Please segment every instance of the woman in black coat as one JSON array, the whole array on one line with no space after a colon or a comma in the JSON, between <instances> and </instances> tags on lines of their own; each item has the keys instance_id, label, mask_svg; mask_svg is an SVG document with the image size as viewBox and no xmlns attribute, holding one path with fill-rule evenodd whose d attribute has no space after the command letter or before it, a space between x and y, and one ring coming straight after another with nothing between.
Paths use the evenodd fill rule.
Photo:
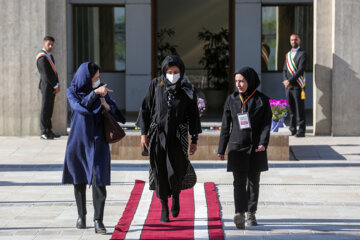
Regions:
<instances>
[{"instance_id":1,"label":"woman in black coat","mask_svg":"<svg viewBox=\"0 0 360 240\"><path fill-rule=\"evenodd\" d=\"M254 69L248 67L244 67L235 72L235 83L238 91L228 96L224 108L218 152L219 159L224 160L225 149L228 145L228 158L227 171L233 172L234 180L234 190L235 212L234 222L239 229L244 229L245 225L245 212L247 212L247 226L257 226L255 215L257 209L259 190L260 172L268 170L267 154L266 150L269 142L272 114L268 97L256 90L260 83L258 76Z\"/></svg>"},{"instance_id":2,"label":"woman in black coat","mask_svg":"<svg viewBox=\"0 0 360 240\"><path fill-rule=\"evenodd\" d=\"M157 197L160 198L162 206L161 222L169 222L168 197L172 196L172 204L171 213L173 217L177 217L180 210L179 195L181 190L193 187L196 182L196 176L193 168L188 159L188 131L191 136L191 144L189 150L190 155L194 154L197 149L197 145L198 133L201 133L201 128L199 114L197 106L197 97L192 86L185 74L185 68L181 59L176 56L167 56L162 63L162 75L152 80L142 104L137 122L137 126L141 127L141 146L143 150L148 148L150 159L150 168L149 181L151 190L156 190Z\"/></svg>"}]
</instances>

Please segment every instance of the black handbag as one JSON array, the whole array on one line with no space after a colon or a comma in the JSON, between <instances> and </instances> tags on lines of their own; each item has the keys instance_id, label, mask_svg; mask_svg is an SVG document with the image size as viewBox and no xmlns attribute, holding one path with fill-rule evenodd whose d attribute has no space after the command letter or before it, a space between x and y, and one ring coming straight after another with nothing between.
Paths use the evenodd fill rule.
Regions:
<instances>
[{"instance_id":1,"label":"black handbag","mask_svg":"<svg viewBox=\"0 0 360 240\"><path fill-rule=\"evenodd\" d=\"M106 140L109 143L115 143L121 140L121 139L125 137L125 132L123 129L108 111L104 110L103 109L102 115L103 113L104 132Z\"/></svg>"}]
</instances>

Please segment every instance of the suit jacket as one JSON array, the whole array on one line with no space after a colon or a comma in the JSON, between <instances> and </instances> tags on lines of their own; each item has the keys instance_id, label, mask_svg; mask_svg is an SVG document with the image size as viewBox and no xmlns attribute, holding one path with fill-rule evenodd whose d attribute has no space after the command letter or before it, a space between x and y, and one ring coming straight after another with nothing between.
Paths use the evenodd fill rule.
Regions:
<instances>
[{"instance_id":1,"label":"suit jacket","mask_svg":"<svg viewBox=\"0 0 360 240\"><path fill-rule=\"evenodd\" d=\"M37 67L40 74L39 90L40 89L44 90L47 89L52 90L53 92L54 87L59 83L57 74L54 71L51 66L51 65L48 60L45 56L41 56L38 60L37 63ZM55 65L55 61L53 56L51 54L51 58Z\"/></svg>"},{"instance_id":2,"label":"suit jacket","mask_svg":"<svg viewBox=\"0 0 360 240\"><path fill-rule=\"evenodd\" d=\"M285 80L287 79L294 88L295 89L301 89L300 85L298 84L297 79L305 72L307 55L305 51L304 51L300 48L297 52L294 58L294 62L298 70L294 76L293 77L289 71L288 71L286 62L286 58L285 56L285 61L283 69L283 79Z\"/></svg>"},{"instance_id":3,"label":"suit jacket","mask_svg":"<svg viewBox=\"0 0 360 240\"><path fill-rule=\"evenodd\" d=\"M245 103L244 110L249 113L251 129L240 129L237 114L241 112L241 108L242 104L237 91L230 95L229 95L225 103L222 121L222 126L220 136L218 152L220 154L224 154L228 145L228 158L227 171L249 171L258 172L268 170L267 152L255 152L255 149L260 145L267 147L269 143L272 114L268 97L260 92L258 91Z\"/></svg>"}]
</instances>

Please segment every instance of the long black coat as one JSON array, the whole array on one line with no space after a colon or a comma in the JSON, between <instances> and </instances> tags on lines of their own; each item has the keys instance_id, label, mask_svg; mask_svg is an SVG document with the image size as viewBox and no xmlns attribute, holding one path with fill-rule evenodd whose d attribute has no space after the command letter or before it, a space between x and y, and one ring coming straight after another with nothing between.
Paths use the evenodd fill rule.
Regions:
<instances>
[{"instance_id":1,"label":"long black coat","mask_svg":"<svg viewBox=\"0 0 360 240\"><path fill-rule=\"evenodd\" d=\"M242 104L238 92L229 95L225 103L224 108L218 152L220 154L224 154L228 144L228 158L227 171L253 171L258 172L268 170L267 152L255 152L255 149L260 145L264 145L266 149L269 143L272 114L268 97L257 91L245 104L244 111L248 112L250 117L251 129L240 129L237 114L241 112Z\"/></svg>"},{"instance_id":2,"label":"long black coat","mask_svg":"<svg viewBox=\"0 0 360 240\"><path fill-rule=\"evenodd\" d=\"M186 176L189 167L192 168L187 156L188 140L188 131L192 136L196 136L201 132L201 128L197 103L196 93L192 90L193 96L190 98L184 90L180 86L173 96L172 107L168 108L168 95L165 90L165 86L161 77L152 80L139 112L139 117L136 124L141 128L141 135L149 135L150 171L150 190L156 190L157 196L161 198L166 197L184 188L184 181L186 181ZM192 88L190 84L188 88Z\"/></svg>"}]
</instances>

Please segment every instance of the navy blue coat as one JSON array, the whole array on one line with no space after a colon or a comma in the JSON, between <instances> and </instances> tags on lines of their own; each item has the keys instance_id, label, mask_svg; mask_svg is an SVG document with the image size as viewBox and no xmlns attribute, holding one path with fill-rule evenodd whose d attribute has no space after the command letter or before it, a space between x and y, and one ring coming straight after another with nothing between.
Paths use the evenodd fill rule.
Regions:
<instances>
[{"instance_id":1,"label":"navy blue coat","mask_svg":"<svg viewBox=\"0 0 360 240\"><path fill-rule=\"evenodd\" d=\"M103 127L103 120L101 102L99 96L93 91L91 77L88 68L88 62L82 64L77 71L72 81L71 85L66 92L72 113L71 118L71 128L68 139L65 157L62 183L67 184L91 184L93 172L96 180L96 186L101 186L110 185L110 156L109 145L105 139ZM108 94L104 97L111 109L111 113L117 121L125 123L125 119L117 108L115 103Z\"/></svg>"}]
</instances>

